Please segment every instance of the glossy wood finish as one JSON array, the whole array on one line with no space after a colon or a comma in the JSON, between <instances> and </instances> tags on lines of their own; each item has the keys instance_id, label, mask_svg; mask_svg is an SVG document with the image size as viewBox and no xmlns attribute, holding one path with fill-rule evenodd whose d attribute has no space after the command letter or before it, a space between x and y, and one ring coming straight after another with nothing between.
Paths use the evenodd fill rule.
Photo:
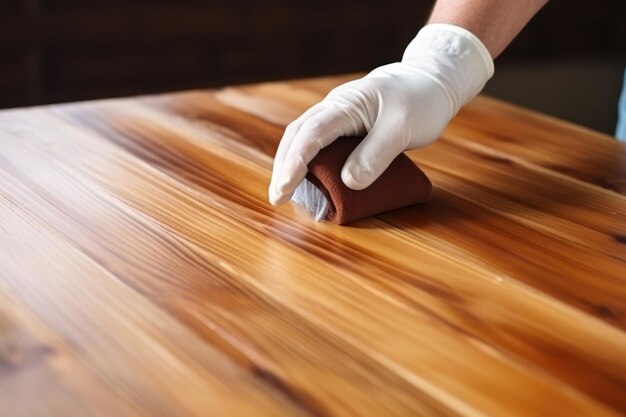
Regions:
<instances>
[{"instance_id":1,"label":"glossy wood finish","mask_svg":"<svg viewBox=\"0 0 626 417\"><path fill-rule=\"evenodd\" d=\"M342 227L313 221L301 208L289 204L276 208L265 202L273 154L284 126L346 76L1 112L0 122L0 409L12 416L208 416L416 416L626 416L626 147L614 139L485 97L478 98L459 114L436 145L408 153L432 178L436 193L429 204L406 208Z\"/></svg>"}]
</instances>

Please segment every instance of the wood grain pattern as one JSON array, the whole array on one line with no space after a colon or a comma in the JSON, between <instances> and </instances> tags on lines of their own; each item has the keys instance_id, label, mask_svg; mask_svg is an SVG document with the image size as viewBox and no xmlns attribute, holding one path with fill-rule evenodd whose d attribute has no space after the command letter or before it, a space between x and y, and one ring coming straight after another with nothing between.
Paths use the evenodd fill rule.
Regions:
<instances>
[{"instance_id":1,"label":"wood grain pattern","mask_svg":"<svg viewBox=\"0 0 626 417\"><path fill-rule=\"evenodd\" d=\"M271 207L266 200L272 157L285 125L337 84L352 76L229 87L223 89L0 112L0 305L3 327L20 329L0 332L0 387L7 383L21 395L0 395L0 405L20 415L41 394L68 399L60 409L50 403L51 415L83 415L86 406L103 415L521 416L626 416L626 146L602 135L481 96L463 110L435 145L408 153L432 178L436 190L432 202L391 212L344 227L315 222L298 206ZM28 366L14 365L14 351L34 362L33 369L46 376L33 385Z\"/></svg>"}]
</instances>

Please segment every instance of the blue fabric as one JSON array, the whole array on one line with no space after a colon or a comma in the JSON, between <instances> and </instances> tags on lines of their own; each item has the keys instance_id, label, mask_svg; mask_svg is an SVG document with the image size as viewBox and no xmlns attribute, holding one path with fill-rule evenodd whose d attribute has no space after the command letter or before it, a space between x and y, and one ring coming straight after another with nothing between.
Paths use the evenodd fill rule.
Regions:
<instances>
[{"instance_id":1,"label":"blue fabric","mask_svg":"<svg viewBox=\"0 0 626 417\"><path fill-rule=\"evenodd\" d=\"M615 135L618 139L622 141L626 141L626 72L625 70L624 78L624 82L621 95L619 102L618 109L618 122Z\"/></svg>"}]
</instances>

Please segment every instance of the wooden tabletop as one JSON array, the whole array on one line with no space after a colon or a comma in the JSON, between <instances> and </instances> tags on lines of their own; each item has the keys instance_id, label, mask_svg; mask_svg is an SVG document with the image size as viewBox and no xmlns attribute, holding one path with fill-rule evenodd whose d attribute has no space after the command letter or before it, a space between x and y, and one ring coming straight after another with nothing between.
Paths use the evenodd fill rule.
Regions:
<instances>
[{"instance_id":1,"label":"wooden tabletop","mask_svg":"<svg viewBox=\"0 0 626 417\"><path fill-rule=\"evenodd\" d=\"M433 201L343 226L315 222L299 205L272 206L266 200L273 154L286 124L348 77L334 77L0 112L0 416L17 416L376 416L626 416L626 146L607 136L485 97L478 97L462 111L435 145L408 154L429 176L435 185Z\"/></svg>"}]
</instances>

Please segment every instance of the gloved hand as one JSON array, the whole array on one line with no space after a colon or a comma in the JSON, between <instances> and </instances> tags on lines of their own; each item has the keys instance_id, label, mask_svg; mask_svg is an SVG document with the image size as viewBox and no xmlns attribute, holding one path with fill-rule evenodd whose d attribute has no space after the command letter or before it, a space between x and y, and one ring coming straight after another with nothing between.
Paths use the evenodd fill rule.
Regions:
<instances>
[{"instance_id":1,"label":"gloved hand","mask_svg":"<svg viewBox=\"0 0 626 417\"><path fill-rule=\"evenodd\" d=\"M493 61L485 47L477 37L463 28L446 24L431 24L424 27L406 49L402 61L377 68L361 79L349 82L334 89L319 103L313 106L286 128L275 157L269 192L270 202L275 205L284 203L290 199L295 189L306 176L308 164L320 150L341 136L360 136L367 135L346 161L341 173L342 180L348 188L359 190L366 188L381 175L398 154L405 150L425 146L436 140L461 107L479 93L493 73Z\"/></svg>"}]
</instances>

